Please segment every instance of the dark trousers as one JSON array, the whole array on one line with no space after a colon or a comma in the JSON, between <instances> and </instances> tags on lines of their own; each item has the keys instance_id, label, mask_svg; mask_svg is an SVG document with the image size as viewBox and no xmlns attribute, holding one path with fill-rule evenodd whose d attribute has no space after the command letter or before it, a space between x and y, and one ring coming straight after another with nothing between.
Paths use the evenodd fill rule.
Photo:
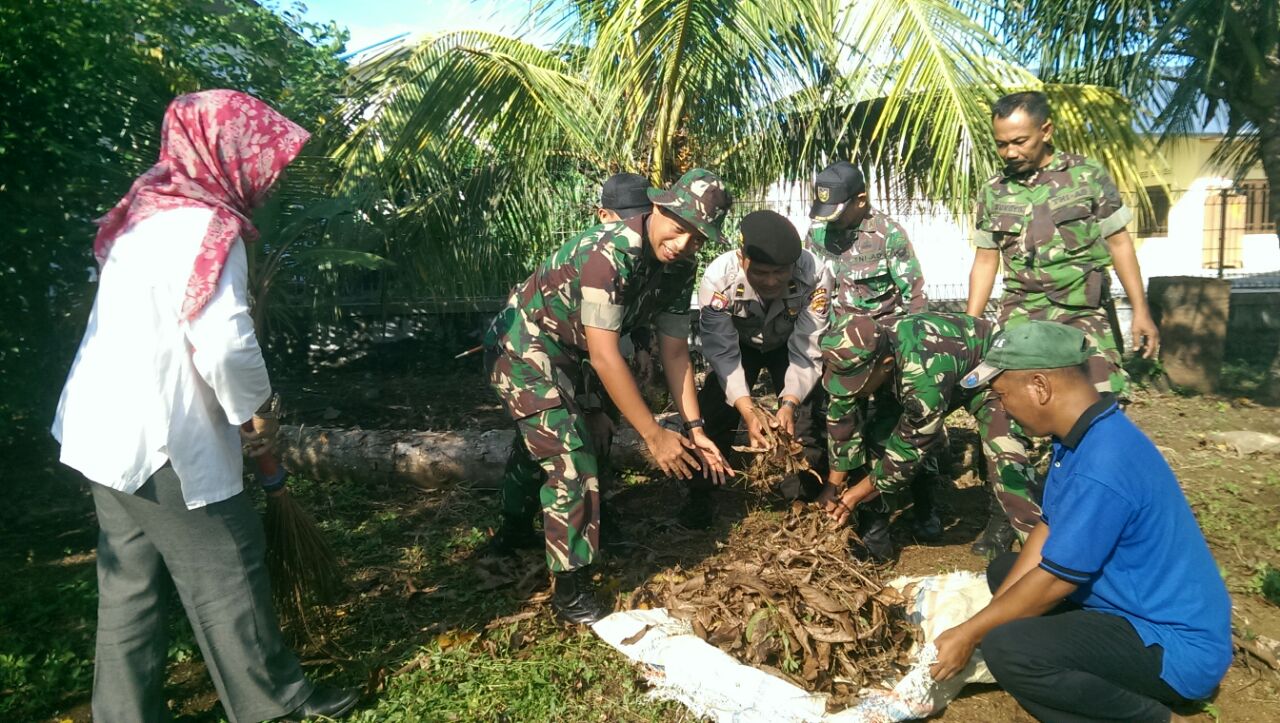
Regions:
<instances>
[{"instance_id":1,"label":"dark trousers","mask_svg":"<svg viewBox=\"0 0 1280 723\"><path fill-rule=\"evenodd\" d=\"M703 386L698 395L699 406L705 421L705 432L724 455L729 453L742 417L737 409L728 403L719 377L712 371L707 374ZM795 437L804 447L804 457L811 467L825 479L827 468L825 425L825 413L821 408L820 386L816 388L802 401L795 413ZM775 394L782 394L786 372L790 364L787 345L765 352L751 347L740 345L741 361L748 388L754 387L762 370L768 369L772 389ZM711 481L696 474L690 485L691 489L704 490L711 488Z\"/></svg>"},{"instance_id":2,"label":"dark trousers","mask_svg":"<svg viewBox=\"0 0 1280 723\"><path fill-rule=\"evenodd\" d=\"M168 585L165 577L171 577L188 616L205 663L230 722L257 721L283 716L303 703L312 691L295 656L284 644L273 608L264 557L265 539L261 521L245 493L193 510L186 509L178 476L168 464L154 474L135 494L127 494L90 482L100 529L97 556L99 598L92 708L94 721L131 723L169 720L163 686L165 680Z\"/></svg>"},{"instance_id":3,"label":"dark trousers","mask_svg":"<svg viewBox=\"0 0 1280 723\"><path fill-rule=\"evenodd\" d=\"M1160 678L1164 649L1159 645L1146 646L1132 625L1122 617L1065 604L1046 615L1012 621L990 631L980 644L984 659L998 683L1038 720L1057 722L1109 721L1162 722L1171 720L1170 707L1188 702ZM987 581L994 594L1009 572L1018 554L1007 552L990 562Z\"/></svg>"}]
</instances>

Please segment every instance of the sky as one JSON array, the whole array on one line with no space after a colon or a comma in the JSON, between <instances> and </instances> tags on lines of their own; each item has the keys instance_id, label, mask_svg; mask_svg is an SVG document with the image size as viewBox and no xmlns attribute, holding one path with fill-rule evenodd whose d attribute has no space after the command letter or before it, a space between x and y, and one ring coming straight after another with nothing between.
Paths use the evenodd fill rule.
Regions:
<instances>
[{"instance_id":1,"label":"sky","mask_svg":"<svg viewBox=\"0 0 1280 723\"><path fill-rule=\"evenodd\" d=\"M349 30L352 36L347 44L347 51L355 51L404 32L423 34L466 29L515 34L526 29L526 39L537 44L547 44L555 34L550 28L524 28L525 21L532 7L546 5L545 1L529 0L303 0L307 8L306 19L317 22L335 21Z\"/></svg>"}]
</instances>

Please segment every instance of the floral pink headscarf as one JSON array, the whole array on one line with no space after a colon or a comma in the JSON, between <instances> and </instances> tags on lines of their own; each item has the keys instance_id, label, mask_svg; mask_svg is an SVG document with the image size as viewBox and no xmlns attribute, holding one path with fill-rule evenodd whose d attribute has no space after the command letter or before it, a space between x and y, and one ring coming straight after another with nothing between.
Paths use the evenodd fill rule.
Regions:
<instances>
[{"instance_id":1,"label":"floral pink headscarf","mask_svg":"<svg viewBox=\"0 0 1280 723\"><path fill-rule=\"evenodd\" d=\"M285 167L297 156L310 134L263 102L244 93L230 90L209 90L181 96L170 103L163 120L159 162L137 178L124 198L100 220L93 251L100 265L105 263L115 240L135 224L161 211L184 207L205 207L214 211L188 284L181 312L182 319L194 319L213 295L228 254L237 236L252 242L258 235L248 217L254 207L262 201Z\"/></svg>"}]
</instances>

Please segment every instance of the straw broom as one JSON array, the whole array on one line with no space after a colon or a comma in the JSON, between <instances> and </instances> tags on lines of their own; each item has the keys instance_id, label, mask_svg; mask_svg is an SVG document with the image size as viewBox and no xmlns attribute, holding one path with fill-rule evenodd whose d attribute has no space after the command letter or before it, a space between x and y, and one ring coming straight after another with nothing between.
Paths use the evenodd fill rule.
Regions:
<instances>
[{"instance_id":1,"label":"straw broom","mask_svg":"<svg viewBox=\"0 0 1280 723\"><path fill-rule=\"evenodd\" d=\"M264 525L266 537L266 560L277 610L283 618L298 622L309 637L308 612L312 604L331 601L340 593L343 587L335 556L313 519L288 492L285 482L287 473L271 451L256 457L257 477L267 497ZM266 427L265 418L255 417L254 421L246 422L244 428L261 432ZM271 415L275 417L277 404L273 402Z\"/></svg>"}]
</instances>

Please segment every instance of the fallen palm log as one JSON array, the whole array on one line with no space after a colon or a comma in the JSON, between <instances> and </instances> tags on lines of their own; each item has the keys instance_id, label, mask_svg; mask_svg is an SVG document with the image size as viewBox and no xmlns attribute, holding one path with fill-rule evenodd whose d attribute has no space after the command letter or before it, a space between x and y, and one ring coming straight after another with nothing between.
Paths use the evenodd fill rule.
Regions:
<instances>
[{"instance_id":1,"label":"fallen palm log","mask_svg":"<svg viewBox=\"0 0 1280 723\"><path fill-rule=\"evenodd\" d=\"M441 431L379 430L282 425L279 448L281 461L291 472L321 481L395 482L412 484L426 488L436 488L462 482L482 489L498 486L514 434L513 429ZM649 466L641 440L630 427L620 426L614 437L612 457L614 463L625 467L644 468Z\"/></svg>"}]
</instances>

